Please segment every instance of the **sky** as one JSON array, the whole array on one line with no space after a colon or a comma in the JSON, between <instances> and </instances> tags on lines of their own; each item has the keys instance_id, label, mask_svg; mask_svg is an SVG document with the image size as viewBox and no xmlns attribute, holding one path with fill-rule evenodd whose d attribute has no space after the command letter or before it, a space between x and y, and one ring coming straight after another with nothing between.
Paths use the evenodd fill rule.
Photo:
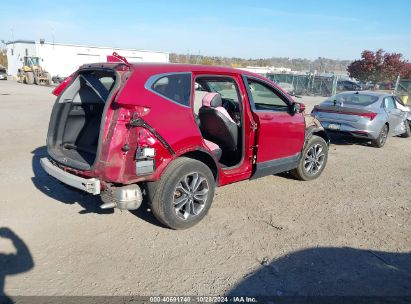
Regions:
<instances>
[{"instance_id":1,"label":"sky","mask_svg":"<svg viewBox=\"0 0 411 304\"><path fill-rule=\"evenodd\" d=\"M42 38L50 42L117 47L218 56L249 58L258 58L281 57L314 59L321 57L352 60L359 58L363 49L376 50L382 47L385 51L402 53L406 59L411 60L411 0L392 0L388 1L370 0L346 0L342 1L326 0L266 0L248 1L214 0L198 1L180 0L168 1L164 0L106 1L87 0L53 1L40 0L20 1L1 1L0 40L10 41L14 39L38 40Z\"/></svg>"}]
</instances>

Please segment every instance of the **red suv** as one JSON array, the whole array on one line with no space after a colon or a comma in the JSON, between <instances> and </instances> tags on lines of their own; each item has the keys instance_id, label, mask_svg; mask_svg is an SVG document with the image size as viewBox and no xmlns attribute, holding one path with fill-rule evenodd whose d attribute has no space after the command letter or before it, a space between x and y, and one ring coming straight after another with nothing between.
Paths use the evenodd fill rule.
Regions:
<instances>
[{"instance_id":1,"label":"red suv","mask_svg":"<svg viewBox=\"0 0 411 304\"><path fill-rule=\"evenodd\" d=\"M66 184L95 195L100 195L104 203L100 208L138 209L145 196L156 218L166 226L176 229L188 228L199 222L206 214L212 203L215 187L245 180L288 171L301 180L310 180L319 176L324 169L327 161L329 138L318 122L307 126L303 113L305 105L295 102L273 82L258 75L233 68L193 65L171 64L129 64L125 62L90 64L84 65L55 89L54 94L58 96L52 111L47 138L48 158L41 159L41 165L47 173Z\"/></svg>"}]
</instances>

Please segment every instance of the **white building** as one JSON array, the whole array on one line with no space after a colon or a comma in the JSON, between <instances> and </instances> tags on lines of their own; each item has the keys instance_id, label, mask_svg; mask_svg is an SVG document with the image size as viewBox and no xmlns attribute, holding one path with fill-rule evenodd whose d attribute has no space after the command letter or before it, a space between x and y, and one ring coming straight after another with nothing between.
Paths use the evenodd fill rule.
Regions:
<instances>
[{"instance_id":1,"label":"white building","mask_svg":"<svg viewBox=\"0 0 411 304\"><path fill-rule=\"evenodd\" d=\"M147 51L143 50L90 46L73 45L67 44L50 43L43 40L37 41L18 40L7 43L8 74L14 76L18 74L18 69L22 67L22 63L24 56L41 57L41 66L53 76L67 77L85 63L106 62L107 56L115 52L124 57L130 62L160 62L169 63L169 53L165 52Z\"/></svg>"}]
</instances>

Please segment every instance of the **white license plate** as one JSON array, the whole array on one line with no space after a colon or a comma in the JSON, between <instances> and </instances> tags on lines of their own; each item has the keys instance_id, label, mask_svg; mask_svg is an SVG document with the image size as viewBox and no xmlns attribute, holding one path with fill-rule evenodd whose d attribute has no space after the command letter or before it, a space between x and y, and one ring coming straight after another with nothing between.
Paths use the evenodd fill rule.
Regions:
<instances>
[{"instance_id":1,"label":"white license plate","mask_svg":"<svg viewBox=\"0 0 411 304\"><path fill-rule=\"evenodd\" d=\"M332 124L332 123L328 125L328 129L335 130L339 130L340 129L340 125L338 124Z\"/></svg>"}]
</instances>

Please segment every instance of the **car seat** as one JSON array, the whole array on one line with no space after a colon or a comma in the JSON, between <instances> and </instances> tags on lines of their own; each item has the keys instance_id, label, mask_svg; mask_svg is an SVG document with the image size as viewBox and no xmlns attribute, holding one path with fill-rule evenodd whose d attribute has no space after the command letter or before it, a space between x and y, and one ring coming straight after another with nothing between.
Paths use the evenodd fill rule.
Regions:
<instances>
[{"instance_id":1,"label":"car seat","mask_svg":"<svg viewBox=\"0 0 411 304\"><path fill-rule=\"evenodd\" d=\"M220 94L212 92L207 94L203 97L202 106L199 110L200 130L205 139L217 144L223 151L237 151L238 135L238 127L227 111L222 105L222 99Z\"/></svg>"}]
</instances>

